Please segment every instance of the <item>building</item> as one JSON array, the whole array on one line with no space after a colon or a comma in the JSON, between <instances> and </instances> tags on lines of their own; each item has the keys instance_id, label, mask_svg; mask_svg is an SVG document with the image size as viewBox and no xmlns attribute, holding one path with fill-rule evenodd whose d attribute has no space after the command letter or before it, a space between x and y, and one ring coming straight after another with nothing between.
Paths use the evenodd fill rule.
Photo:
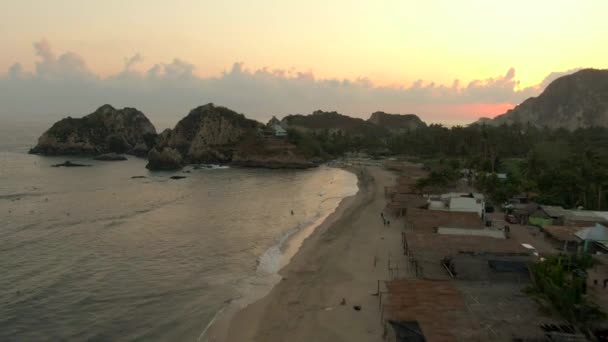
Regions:
<instances>
[{"instance_id":1,"label":"building","mask_svg":"<svg viewBox=\"0 0 608 342\"><path fill-rule=\"evenodd\" d=\"M561 226L547 225L542 228L543 231L548 240L555 248L560 250L564 252L568 252L575 253L577 252L580 239L575 236L575 233L582 229L580 227L570 226Z\"/></svg>"},{"instance_id":2,"label":"building","mask_svg":"<svg viewBox=\"0 0 608 342\"><path fill-rule=\"evenodd\" d=\"M584 226L588 226L597 223L608 224L608 212L593 211L585 210L567 210L567 213L565 217L566 222L571 225Z\"/></svg>"},{"instance_id":3,"label":"building","mask_svg":"<svg viewBox=\"0 0 608 342\"><path fill-rule=\"evenodd\" d=\"M447 193L438 196L434 195L429 196L428 204L430 210L443 210L457 212L471 212L475 213L480 217L484 217L485 213L485 203L483 194L475 193Z\"/></svg>"},{"instance_id":4,"label":"building","mask_svg":"<svg viewBox=\"0 0 608 342\"><path fill-rule=\"evenodd\" d=\"M565 209L560 206L541 205L534 213L530 215L529 219L529 223L536 226L543 227L549 225L563 225L564 223L567 212Z\"/></svg>"},{"instance_id":5,"label":"building","mask_svg":"<svg viewBox=\"0 0 608 342\"><path fill-rule=\"evenodd\" d=\"M285 137L287 136L287 132L284 128L277 124L275 124L271 127L276 137Z\"/></svg>"},{"instance_id":6,"label":"building","mask_svg":"<svg viewBox=\"0 0 608 342\"><path fill-rule=\"evenodd\" d=\"M565 209L560 206L554 206L542 205L530 216L529 223L535 225L542 227L549 225L587 226L597 223L608 224L608 212L584 210L569 210Z\"/></svg>"},{"instance_id":7,"label":"building","mask_svg":"<svg viewBox=\"0 0 608 342\"><path fill-rule=\"evenodd\" d=\"M577 237L582 241L583 245L583 252L606 252L608 249L608 228L600 224L596 224L593 226L584 228L573 234Z\"/></svg>"}]
</instances>

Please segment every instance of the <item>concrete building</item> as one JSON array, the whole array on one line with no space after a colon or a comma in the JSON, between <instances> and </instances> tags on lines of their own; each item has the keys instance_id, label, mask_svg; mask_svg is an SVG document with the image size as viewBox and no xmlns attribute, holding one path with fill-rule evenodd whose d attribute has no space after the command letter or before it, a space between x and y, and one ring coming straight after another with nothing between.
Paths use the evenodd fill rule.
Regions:
<instances>
[{"instance_id":1,"label":"concrete building","mask_svg":"<svg viewBox=\"0 0 608 342\"><path fill-rule=\"evenodd\" d=\"M447 193L438 196L434 195L429 196L428 204L430 210L443 210L455 212L471 212L476 213L479 217L483 217L485 214L485 202L483 194L475 193Z\"/></svg>"}]
</instances>

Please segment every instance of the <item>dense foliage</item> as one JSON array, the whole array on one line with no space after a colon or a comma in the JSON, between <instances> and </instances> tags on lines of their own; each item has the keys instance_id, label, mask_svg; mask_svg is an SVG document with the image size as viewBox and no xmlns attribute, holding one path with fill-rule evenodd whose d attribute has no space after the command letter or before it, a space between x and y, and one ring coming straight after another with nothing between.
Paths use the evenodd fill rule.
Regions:
<instances>
[{"instance_id":1,"label":"dense foliage","mask_svg":"<svg viewBox=\"0 0 608 342\"><path fill-rule=\"evenodd\" d=\"M586 294L586 275L585 270L593 266L593 259L590 255L582 254L580 255L561 255L551 256L541 262L531 265L532 284L527 288L527 292L534 296L542 305L558 314L574 324L583 331L588 331L596 323L605 319L605 315L596 304L589 300Z\"/></svg>"},{"instance_id":2,"label":"dense foliage","mask_svg":"<svg viewBox=\"0 0 608 342\"><path fill-rule=\"evenodd\" d=\"M501 201L519 192L537 192L542 203L598 210L608 210L608 133L608 128L590 128L573 131L541 129L534 126L517 124L500 126L472 125L465 127L458 126L450 128L434 124L397 134L357 134L333 130L316 130L308 132L290 132L290 136L295 143L303 146L317 156L340 156L347 152L365 151L372 155L397 155L444 161L429 181L445 182L454 180L456 168L465 168L478 171L474 184L495 199ZM507 180L497 178L496 173L508 173Z\"/></svg>"}]
</instances>

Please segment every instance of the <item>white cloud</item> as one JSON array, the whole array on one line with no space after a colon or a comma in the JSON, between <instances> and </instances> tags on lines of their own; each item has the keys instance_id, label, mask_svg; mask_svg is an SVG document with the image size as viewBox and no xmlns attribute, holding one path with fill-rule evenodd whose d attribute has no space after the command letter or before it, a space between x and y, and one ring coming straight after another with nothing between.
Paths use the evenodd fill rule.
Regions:
<instances>
[{"instance_id":1,"label":"white cloud","mask_svg":"<svg viewBox=\"0 0 608 342\"><path fill-rule=\"evenodd\" d=\"M483 113L462 114L467 105L518 103L530 96L535 96L552 80L566 73L553 73L539 86L520 89L514 68L510 68L504 75L483 80L476 80L464 85L458 80L447 86L419 80L408 86L396 87L376 86L367 78L352 80L328 79L317 79L312 72L300 72L292 70L246 69L243 63L236 63L219 77L203 78L196 76L193 64L177 58L169 63L158 63L142 73L133 70L135 65L142 62L143 58L139 53L125 59L125 69L113 76L102 78L88 68L84 59L76 53L66 52L57 56L48 42L44 40L33 45L39 59L33 72L26 72L20 64L16 63L0 76L0 100L2 113L38 115L47 114L80 116L90 112L106 102L118 107L129 106L138 108L153 118L171 119L175 122L196 106L210 102L228 107L260 120L265 120L274 115L279 116L296 113L309 113L317 109L334 110L347 114L366 118L372 112L378 110L400 113L416 113L428 121L467 119Z\"/></svg>"}]
</instances>

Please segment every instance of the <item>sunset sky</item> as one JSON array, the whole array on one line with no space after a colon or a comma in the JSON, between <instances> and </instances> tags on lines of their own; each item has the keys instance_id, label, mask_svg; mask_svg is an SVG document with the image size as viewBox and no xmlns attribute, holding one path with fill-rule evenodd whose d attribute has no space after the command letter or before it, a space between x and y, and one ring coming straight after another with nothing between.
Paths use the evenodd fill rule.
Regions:
<instances>
[{"instance_id":1,"label":"sunset sky","mask_svg":"<svg viewBox=\"0 0 608 342\"><path fill-rule=\"evenodd\" d=\"M0 1L0 81L2 113L49 114L44 111L75 115L91 112L104 101L119 106L135 106L156 117L182 117L191 107L208 102L224 105L259 119L295 113L309 113L316 109L335 110L354 116L366 117L375 110L403 113L416 113L429 122L469 122L478 117L497 115L528 97L538 95L549 80L579 68L608 68L608 26L605 22L608 1L482 1L464 0L388 1L324 0L291 1L117 0Z\"/></svg>"}]
</instances>

